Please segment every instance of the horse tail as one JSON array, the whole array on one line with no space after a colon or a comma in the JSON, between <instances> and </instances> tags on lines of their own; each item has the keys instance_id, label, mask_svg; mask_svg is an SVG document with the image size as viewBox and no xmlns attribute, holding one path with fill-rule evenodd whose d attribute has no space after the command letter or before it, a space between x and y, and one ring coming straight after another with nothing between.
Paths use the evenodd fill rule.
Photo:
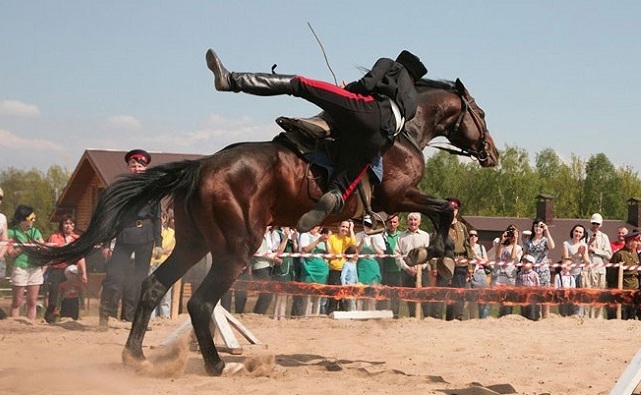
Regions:
<instances>
[{"instance_id":1,"label":"horse tail","mask_svg":"<svg viewBox=\"0 0 641 395\"><path fill-rule=\"evenodd\" d=\"M178 162L173 162L149 168L144 173L124 175L108 186L100 196L94 213L86 230L78 239L68 245L56 247L39 244L22 245L25 252L36 259L36 264L41 265L74 261L89 254L95 247L116 238L131 218L146 204L159 204L161 200L167 197L187 203L199 184L201 160L187 160Z\"/></svg>"}]
</instances>

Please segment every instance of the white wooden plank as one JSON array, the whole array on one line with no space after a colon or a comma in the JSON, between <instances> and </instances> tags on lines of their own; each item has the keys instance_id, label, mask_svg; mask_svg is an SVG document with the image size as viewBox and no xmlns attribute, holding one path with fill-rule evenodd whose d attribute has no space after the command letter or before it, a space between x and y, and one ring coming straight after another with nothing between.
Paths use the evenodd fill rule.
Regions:
<instances>
[{"instance_id":1,"label":"white wooden plank","mask_svg":"<svg viewBox=\"0 0 641 395\"><path fill-rule=\"evenodd\" d=\"M231 349L241 349L241 347L233 332L231 327L225 315L225 309L219 304L217 304L213 312L213 320L215 325L217 329L220 334L223 341L226 346Z\"/></svg>"},{"instance_id":2,"label":"white wooden plank","mask_svg":"<svg viewBox=\"0 0 641 395\"><path fill-rule=\"evenodd\" d=\"M367 311L358 310L354 311L335 311L331 313L329 317L333 319L351 319L355 320L378 319L382 319L393 318L393 312L390 310L379 310Z\"/></svg>"},{"instance_id":3,"label":"white wooden plank","mask_svg":"<svg viewBox=\"0 0 641 395\"><path fill-rule=\"evenodd\" d=\"M247 329L240 321L229 312L220 306L220 308L224 313L225 316L229 323L233 326L252 344L261 345L262 343L254 336L252 332Z\"/></svg>"},{"instance_id":4,"label":"white wooden plank","mask_svg":"<svg viewBox=\"0 0 641 395\"><path fill-rule=\"evenodd\" d=\"M610 395L631 395L636 387L638 386L641 381L641 349L639 349L636 354L622 374L613 389L611 390Z\"/></svg>"}]
</instances>

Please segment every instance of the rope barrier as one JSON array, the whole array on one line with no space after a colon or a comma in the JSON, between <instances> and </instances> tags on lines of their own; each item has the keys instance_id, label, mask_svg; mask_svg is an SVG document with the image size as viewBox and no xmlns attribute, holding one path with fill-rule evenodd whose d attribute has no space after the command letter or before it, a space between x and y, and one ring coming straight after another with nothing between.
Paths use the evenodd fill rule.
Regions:
<instances>
[{"instance_id":1,"label":"rope barrier","mask_svg":"<svg viewBox=\"0 0 641 395\"><path fill-rule=\"evenodd\" d=\"M381 300L397 299L414 302L456 302L501 303L505 305L556 304L564 303L579 304L588 304L598 306L622 304L632 304L641 305L641 291L637 290L567 288L533 287L510 287L506 286L490 288L474 289L438 287L411 288L391 287L382 285L370 286L326 285L313 283L237 280L231 288L235 290L294 295L305 295L338 299L349 298L367 298Z\"/></svg>"}]
</instances>

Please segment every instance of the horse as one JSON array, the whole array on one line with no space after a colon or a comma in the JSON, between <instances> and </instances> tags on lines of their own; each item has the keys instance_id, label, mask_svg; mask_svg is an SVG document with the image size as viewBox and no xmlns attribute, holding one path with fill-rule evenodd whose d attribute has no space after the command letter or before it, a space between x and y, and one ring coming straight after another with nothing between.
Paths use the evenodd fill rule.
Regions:
<instances>
[{"instance_id":1,"label":"horse","mask_svg":"<svg viewBox=\"0 0 641 395\"><path fill-rule=\"evenodd\" d=\"M122 356L125 364L145 364L142 345L151 313L167 290L208 252L212 252L212 267L188 302L187 306L207 373L211 375L221 375L225 366L215 347L209 324L214 306L239 276L261 243L267 225L294 225L299 217L311 208L323 191L317 171L291 149L277 142L236 143L202 159L169 163L149 168L145 173L122 176L102 193L87 230L73 243L61 247L25 246L27 252L47 262L67 261L87 254L95 245L116 238L126 221L144 205L166 199L173 200L176 234L176 246L165 262L143 282L133 322ZM432 255L452 255L448 232L454 214L447 201L431 197L418 190L417 185L423 176L425 161L422 151L434 137L443 136L464 155L475 158L483 168L498 164L498 153L486 125L484 111L478 106L461 81L436 81L424 79L416 83L419 103L416 116L406 124L404 131L383 154L384 177L372 192L372 209L388 212L420 212L430 218L436 231L431 248ZM327 217L325 224L351 218L357 207L356 196L351 196L341 213Z\"/></svg>"}]
</instances>

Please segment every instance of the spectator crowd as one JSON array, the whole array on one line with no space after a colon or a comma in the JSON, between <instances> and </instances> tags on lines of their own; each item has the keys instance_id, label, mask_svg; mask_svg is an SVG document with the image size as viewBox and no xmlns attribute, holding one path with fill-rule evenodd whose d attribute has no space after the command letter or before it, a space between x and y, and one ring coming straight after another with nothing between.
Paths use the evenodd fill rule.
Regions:
<instances>
[{"instance_id":1,"label":"spectator crowd","mask_svg":"<svg viewBox=\"0 0 641 395\"><path fill-rule=\"evenodd\" d=\"M412 249L429 246L432 235L421 229L421 213L413 212L406 216L405 229L401 229L401 218L396 213L386 216L384 229L376 229L372 218L366 215L362 222L342 221L333 229L318 226L303 234L290 227L267 226L260 247L239 278L247 280L286 282L293 281L310 284L380 286L417 288L430 286L460 288L534 287L639 290L639 271L628 266L638 266L641 247L639 230L620 227L612 241L601 230L603 219L598 212L591 217L589 229L579 223L574 226L565 240L556 244L549 226L539 218L533 220L531 228L523 231L510 224L489 248L480 243L478 230L468 228L457 218L461 203L457 198L447 198L455 214L449 231L454 258L432 259L421 265L411 265L406 256ZM42 317L51 324L63 316L78 319L81 296L87 280L87 265L84 259L40 267L18 246L7 241L46 242L35 224L37 215L29 205L19 205L10 221L0 213L0 262L8 258L12 263L10 273L12 292L11 316L19 316L22 308L29 319L36 319L38 294L46 294L46 308ZM499 317L517 312L531 320L545 319L550 315L550 304L511 305L504 303L451 301L445 302L403 302L396 296L389 300L339 299L312 296L263 293L258 294L251 311L258 314L273 313L275 319L328 315L335 311L370 310L391 310L394 318L403 316L458 320L495 316ZM604 318L641 319L641 313L635 305L624 305L620 308L563 303L552 308L562 316L576 315L588 318ZM152 256L143 265L145 274L152 272L169 256L175 243L172 210L165 208L162 212L161 242L153 243ZM73 215L64 215L59 220L59 230L47 239L47 243L58 246L67 244L78 238ZM237 313L247 312L248 293L232 289L220 299L224 308ZM154 312L154 316L169 317L171 289ZM122 299L121 319L129 321L127 298L135 300L135 295L119 294ZM562 249L562 262L551 262L550 252L556 248ZM286 253L297 252L313 255L294 258ZM624 264L625 268L607 267L607 263ZM136 292L141 284L134 284L130 287ZM0 203L4 194L0 188ZM113 245L104 247L113 250Z\"/></svg>"}]
</instances>

